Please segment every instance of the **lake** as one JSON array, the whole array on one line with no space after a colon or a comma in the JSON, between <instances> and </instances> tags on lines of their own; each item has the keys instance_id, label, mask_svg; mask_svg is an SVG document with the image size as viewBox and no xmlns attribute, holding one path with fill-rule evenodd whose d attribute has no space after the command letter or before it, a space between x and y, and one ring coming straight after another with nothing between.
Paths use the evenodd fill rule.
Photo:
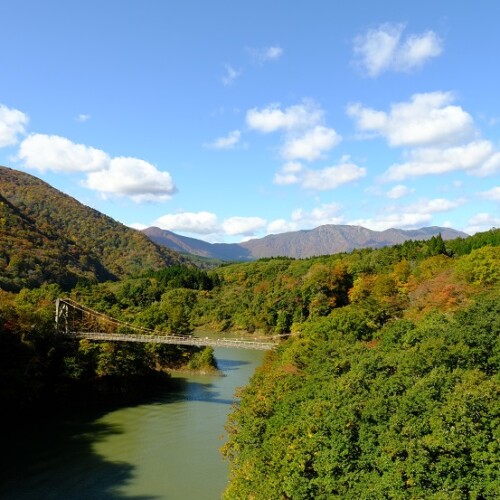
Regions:
<instances>
[{"instance_id":1,"label":"lake","mask_svg":"<svg viewBox=\"0 0 500 500\"><path fill-rule=\"evenodd\" d=\"M227 483L228 464L222 459L219 449L224 442L224 426L234 398L235 389L246 384L265 354L261 351L218 348L214 350L219 366L225 376L176 375L169 390L161 390L144 402L112 410L34 421L20 431L13 431L6 439L11 443L2 449L3 478L0 488L0 498L25 499L71 499L200 500L219 499Z\"/></svg>"}]
</instances>

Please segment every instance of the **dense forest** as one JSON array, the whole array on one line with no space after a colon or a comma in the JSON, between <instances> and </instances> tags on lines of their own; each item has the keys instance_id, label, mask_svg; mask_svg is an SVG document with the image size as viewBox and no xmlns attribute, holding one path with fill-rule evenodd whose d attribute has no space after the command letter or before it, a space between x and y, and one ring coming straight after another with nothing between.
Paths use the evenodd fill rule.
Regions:
<instances>
[{"instance_id":1,"label":"dense forest","mask_svg":"<svg viewBox=\"0 0 500 500\"><path fill-rule=\"evenodd\" d=\"M427 241L409 241L395 246L305 259L269 258L254 262L227 264L208 271L191 265L145 266L133 274L101 283L80 278L71 287L62 275L60 283L24 281L21 290L0 289L1 398L8 412L35 411L41 406L67 404L67 393L97 399L113 394L122 397L162 380L166 367L206 368L214 365L213 351L171 346L100 343L65 338L54 333L54 300L63 294L93 309L134 324L159 331L186 334L199 331L244 332L254 336L279 335L286 339L273 351L245 389L227 424L228 439L222 453L230 460L231 479L226 498L486 498L497 498L500 490L500 391L499 230L444 242L440 235ZM11 280L10 270L2 278Z\"/></svg>"},{"instance_id":2,"label":"dense forest","mask_svg":"<svg viewBox=\"0 0 500 500\"><path fill-rule=\"evenodd\" d=\"M121 224L95 210L83 205L73 198L62 193L34 176L5 167L0 167L0 289L18 291L23 287L32 288L47 283L56 283L65 289L70 289L79 281L86 280L93 283L109 280L115 280L136 274L147 269L156 269L186 261L177 253L156 245L142 233Z\"/></svg>"},{"instance_id":3,"label":"dense forest","mask_svg":"<svg viewBox=\"0 0 500 500\"><path fill-rule=\"evenodd\" d=\"M424 246L411 243L374 252L360 252L312 263L299 289L295 281L289 292L302 297L306 321L292 323L290 339L272 352L241 394L241 402L231 415L227 428L229 439L223 450L231 462L231 482L225 494L227 499L436 498L498 499L500 492L500 278L499 230L444 244L437 238ZM314 287L307 301L308 279L316 269Z\"/></svg>"}]
</instances>

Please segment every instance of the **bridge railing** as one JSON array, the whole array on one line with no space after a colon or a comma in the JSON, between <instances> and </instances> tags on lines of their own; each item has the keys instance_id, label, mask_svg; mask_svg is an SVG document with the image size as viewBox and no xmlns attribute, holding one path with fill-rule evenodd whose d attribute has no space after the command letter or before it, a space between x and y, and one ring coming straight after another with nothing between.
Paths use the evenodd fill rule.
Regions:
<instances>
[{"instance_id":1,"label":"bridge railing","mask_svg":"<svg viewBox=\"0 0 500 500\"><path fill-rule=\"evenodd\" d=\"M105 341L134 342L155 343L183 345L245 348L249 349L270 350L276 346L276 338L283 336L267 337L263 340L256 339L248 340L244 339L224 338L198 337L190 335L178 335L167 332L163 332L133 325L101 313L68 298L56 300L56 329L60 333L78 338L84 338L92 340Z\"/></svg>"}]
</instances>

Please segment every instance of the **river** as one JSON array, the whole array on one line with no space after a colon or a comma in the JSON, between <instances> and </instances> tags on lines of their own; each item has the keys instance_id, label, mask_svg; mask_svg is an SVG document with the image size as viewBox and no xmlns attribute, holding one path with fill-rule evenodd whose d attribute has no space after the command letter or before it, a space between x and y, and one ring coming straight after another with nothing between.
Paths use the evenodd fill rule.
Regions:
<instances>
[{"instance_id":1,"label":"river","mask_svg":"<svg viewBox=\"0 0 500 500\"><path fill-rule=\"evenodd\" d=\"M227 464L218 452L224 441L224 425L234 399L235 388L246 384L263 357L263 352L239 349L216 348L215 352L219 366L226 376L175 376L174 389L164 390L142 403L96 414L60 417L45 421L36 421L11 438L15 440L16 447L2 450L4 469L8 476L0 486L0 498L20 500L72 499L197 500L219 500L227 482Z\"/></svg>"}]
</instances>

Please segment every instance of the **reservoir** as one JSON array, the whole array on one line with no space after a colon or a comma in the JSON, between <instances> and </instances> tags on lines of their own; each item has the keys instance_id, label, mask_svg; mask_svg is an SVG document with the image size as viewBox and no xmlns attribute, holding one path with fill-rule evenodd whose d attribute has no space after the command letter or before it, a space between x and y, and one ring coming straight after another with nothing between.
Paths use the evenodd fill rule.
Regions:
<instances>
[{"instance_id":1,"label":"reservoir","mask_svg":"<svg viewBox=\"0 0 500 500\"><path fill-rule=\"evenodd\" d=\"M235 388L245 386L264 356L264 352L242 349L216 348L215 353L219 366L225 376L177 375L172 387L160 391L152 398L134 405L87 415L63 416L46 421L35 421L9 437L10 444L2 450L3 473L0 488L0 499L71 499L196 500L215 500L220 498L227 483L228 464L223 460L219 450L224 442L226 418L234 401Z\"/></svg>"}]
</instances>

